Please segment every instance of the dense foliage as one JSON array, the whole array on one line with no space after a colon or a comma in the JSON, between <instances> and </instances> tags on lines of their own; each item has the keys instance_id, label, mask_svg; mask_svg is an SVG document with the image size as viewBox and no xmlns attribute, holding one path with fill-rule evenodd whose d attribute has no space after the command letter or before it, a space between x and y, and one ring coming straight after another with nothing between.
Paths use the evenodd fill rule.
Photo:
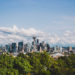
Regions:
<instances>
[{"instance_id":1,"label":"dense foliage","mask_svg":"<svg viewBox=\"0 0 75 75\"><path fill-rule=\"evenodd\" d=\"M25 55L21 53L16 57L14 57L8 54L4 54L0 55L0 75L75 75L75 54L73 54L67 57L66 56L62 57L60 57L60 58L56 60L51 57L50 56L48 53L44 52L42 53L29 53Z\"/></svg>"}]
</instances>

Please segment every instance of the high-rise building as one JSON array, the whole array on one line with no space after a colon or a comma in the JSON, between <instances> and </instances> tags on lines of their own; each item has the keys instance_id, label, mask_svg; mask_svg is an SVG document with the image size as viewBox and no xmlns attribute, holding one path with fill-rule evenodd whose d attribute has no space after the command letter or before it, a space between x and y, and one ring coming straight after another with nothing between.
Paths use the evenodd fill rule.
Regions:
<instances>
[{"instance_id":1,"label":"high-rise building","mask_svg":"<svg viewBox=\"0 0 75 75\"><path fill-rule=\"evenodd\" d=\"M51 45L47 44L47 52L50 52L50 46Z\"/></svg>"},{"instance_id":2,"label":"high-rise building","mask_svg":"<svg viewBox=\"0 0 75 75\"><path fill-rule=\"evenodd\" d=\"M72 51L72 47L69 47L69 51Z\"/></svg>"},{"instance_id":3,"label":"high-rise building","mask_svg":"<svg viewBox=\"0 0 75 75\"><path fill-rule=\"evenodd\" d=\"M18 45L18 52L22 52L23 50L23 42L19 42Z\"/></svg>"},{"instance_id":4,"label":"high-rise building","mask_svg":"<svg viewBox=\"0 0 75 75\"><path fill-rule=\"evenodd\" d=\"M37 44L39 44L39 39L37 39Z\"/></svg>"},{"instance_id":5,"label":"high-rise building","mask_svg":"<svg viewBox=\"0 0 75 75\"><path fill-rule=\"evenodd\" d=\"M60 52L60 47L56 46L54 48L54 52Z\"/></svg>"},{"instance_id":6,"label":"high-rise building","mask_svg":"<svg viewBox=\"0 0 75 75\"><path fill-rule=\"evenodd\" d=\"M10 53L10 45L6 45L6 51Z\"/></svg>"},{"instance_id":7,"label":"high-rise building","mask_svg":"<svg viewBox=\"0 0 75 75\"><path fill-rule=\"evenodd\" d=\"M62 54L63 50L62 47L60 47L60 51Z\"/></svg>"},{"instance_id":8,"label":"high-rise building","mask_svg":"<svg viewBox=\"0 0 75 75\"><path fill-rule=\"evenodd\" d=\"M37 44L38 40L37 42L35 35L33 38L32 47L31 46L32 50L30 51L36 52L37 50Z\"/></svg>"},{"instance_id":9,"label":"high-rise building","mask_svg":"<svg viewBox=\"0 0 75 75\"><path fill-rule=\"evenodd\" d=\"M45 43L44 40L41 44L40 42L40 46L42 50L47 50L47 48Z\"/></svg>"},{"instance_id":10,"label":"high-rise building","mask_svg":"<svg viewBox=\"0 0 75 75\"><path fill-rule=\"evenodd\" d=\"M16 43L12 43L12 51L13 53L16 52Z\"/></svg>"},{"instance_id":11,"label":"high-rise building","mask_svg":"<svg viewBox=\"0 0 75 75\"><path fill-rule=\"evenodd\" d=\"M28 43L24 45L24 52L30 52L31 45L29 44L31 43Z\"/></svg>"}]
</instances>

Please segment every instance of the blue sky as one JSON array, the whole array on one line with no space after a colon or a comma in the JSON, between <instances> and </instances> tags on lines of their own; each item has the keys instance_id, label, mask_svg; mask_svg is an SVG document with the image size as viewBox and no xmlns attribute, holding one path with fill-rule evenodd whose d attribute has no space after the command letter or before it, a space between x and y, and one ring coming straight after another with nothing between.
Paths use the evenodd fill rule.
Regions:
<instances>
[{"instance_id":1,"label":"blue sky","mask_svg":"<svg viewBox=\"0 0 75 75\"><path fill-rule=\"evenodd\" d=\"M15 25L19 28L26 28L24 29L32 28L43 31L49 33L53 33L51 34L58 33L56 34L60 35L65 31L71 31L75 30L75 0L0 0L0 27L13 27Z\"/></svg>"},{"instance_id":2,"label":"blue sky","mask_svg":"<svg viewBox=\"0 0 75 75\"><path fill-rule=\"evenodd\" d=\"M73 26L75 25L70 23L72 22L64 23L63 25L61 24L64 20L63 16L64 17L73 17L74 19L75 15L75 0L0 0L0 26L13 26L14 24L18 26L18 27L22 27L27 28L33 27L37 29L47 30L45 29L50 30L47 28L52 28L50 29L54 28L55 30L55 28L60 26L64 26L66 25L68 27L67 25ZM60 25L57 23L61 22ZM57 21L56 23L54 22ZM60 30L59 28L58 30Z\"/></svg>"}]
</instances>

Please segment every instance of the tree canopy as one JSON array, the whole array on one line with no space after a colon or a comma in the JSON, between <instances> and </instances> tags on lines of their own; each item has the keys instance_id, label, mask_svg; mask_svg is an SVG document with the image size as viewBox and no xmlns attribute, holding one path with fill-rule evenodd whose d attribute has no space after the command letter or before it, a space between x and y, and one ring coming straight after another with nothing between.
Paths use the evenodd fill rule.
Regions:
<instances>
[{"instance_id":1,"label":"tree canopy","mask_svg":"<svg viewBox=\"0 0 75 75\"><path fill-rule=\"evenodd\" d=\"M50 56L47 52L44 52L40 53L32 53L24 54L20 53L17 57L14 57L8 54L4 54L0 55L0 75L75 75L75 54L73 54L67 57L66 56L62 57L61 57L56 60Z\"/></svg>"}]
</instances>

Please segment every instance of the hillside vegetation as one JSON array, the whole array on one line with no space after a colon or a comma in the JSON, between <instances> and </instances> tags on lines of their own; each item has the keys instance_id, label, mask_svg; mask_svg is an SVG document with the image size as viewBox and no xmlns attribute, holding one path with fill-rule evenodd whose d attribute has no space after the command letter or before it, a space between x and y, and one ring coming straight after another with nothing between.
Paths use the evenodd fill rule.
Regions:
<instances>
[{"instance_id":1,"label":"hillside vegetation","mask_svg":"<svg viewBox=\"0 0 75 75\"><path fill-rule=\"evenodd\" d=\"M55 60L54 58L50 57L50 55L48 53L44 52L42 53L29 53L25 55L21 53L16 57L10 56L12 55L4 54L0 55L0 75L75 75L75 54L73 54L67 57L66 56L62 57L58 58L60 59Z\"/></svg>"}]
</instances>

